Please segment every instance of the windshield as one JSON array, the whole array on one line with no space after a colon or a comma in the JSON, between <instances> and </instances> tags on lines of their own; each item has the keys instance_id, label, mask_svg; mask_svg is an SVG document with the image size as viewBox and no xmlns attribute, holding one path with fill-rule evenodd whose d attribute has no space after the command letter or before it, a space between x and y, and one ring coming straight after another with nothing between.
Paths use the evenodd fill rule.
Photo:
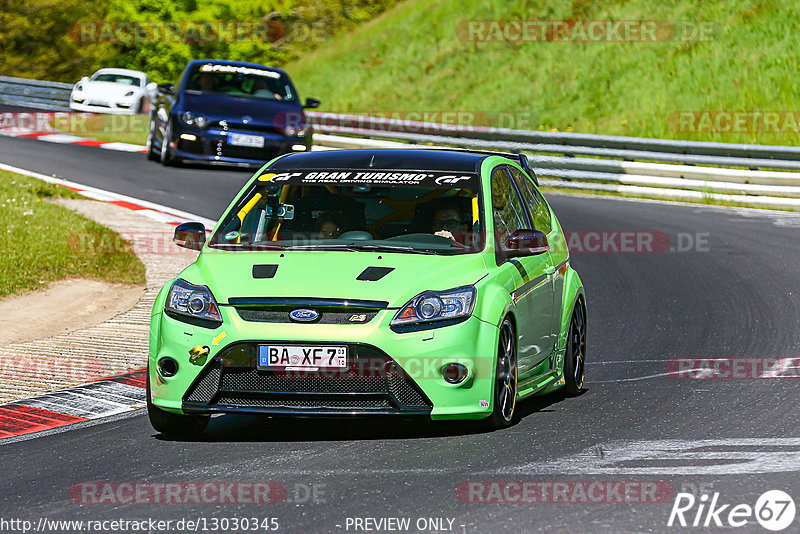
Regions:
<instances>
[{"instance_id":1,"label":"windshield","mask_svg":"<svg viewBox=\"0 0 800 534\"><path fill-rule=\"evenodd\" d=\"M465 254L482 250L485 239L483 210L479 195L478 175L460 176L451 174L416 171L355 171L306 171L263 175L241 196L211 239L210 246L230 250L264 250L275 249L395 252L413 254Z\"/></svg>"},{"instance_id":2,"label":"windshield","mask_svg":"<svg viewBox=\"0 0 800 534\"><path fill-rule=\"evenodd\" d=\"M96 75L92 78L92 81L116 83L133 86L140 86L142 82L141 79L133 76L118 74L105 73Z\"/></svg>"},{"instance_id":3,"label":"windshield","mask_svg":"<svg viewBox=\"0 0 800 534\"><path fill-rule=\"evenodd\" d=\"M214 94L221 94L247 98L289 102L297 102L293 87L287 76L275 71L248 67L210 64L205 64L192 68L187 81L186 90L191 93Z\"/></svg>"}]
</instances>

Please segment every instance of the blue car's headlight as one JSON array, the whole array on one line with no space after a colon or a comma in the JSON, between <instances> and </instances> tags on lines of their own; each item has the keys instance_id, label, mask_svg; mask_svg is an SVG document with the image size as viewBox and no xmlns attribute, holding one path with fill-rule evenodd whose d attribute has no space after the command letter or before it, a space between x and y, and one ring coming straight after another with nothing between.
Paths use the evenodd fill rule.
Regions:
<instances>
[{"instance_id":1,"label":"blue car's headlight","mask_svg":"<svg viewBox=\"0 0 800 534\"><path fill-rule=\"evenodd\" d=\"M201 115L195 115L190 111L186 111L181 115L181 119L185 124L197 126L199 128L204 128L208 123L207 119Z\"/></svg>"},{"instance_id":2,"label":"blue car's headlight","mask_svg":"<svg viewBox=\"0 0 800 534\"><path fill-rule=\"evenodd\" d=\"M284 127L284 135L288 137L302 137L306 135L306 130L304 126L288 125Z\"/></svg>"},{"instance_id":3,"label":"blue car's headlight","mask_svg":"<svg viewBox=\"0 0 800 534\"><path fill-rule=\"evenodd\" d=\"M467 286L445 291L431 291L422 293L413 298L400 309L392 320L389 326L398 327L413 325L427 325L430 329L439 326L437 322L444 321L440 326L468 318L472 313L474 308L476 291L473 286Z\"/></svg>"},{"instance_id":4,"label":"blue car's headlight","mask_svg":"<svg viewBox=\"0 0 800 534\"><path fill-rule=\"evenodd\" d=\"M181 279L177 279L173 284L168 294L165 306L165 311L182 316L220 324L222 321L218 306L213 296L208 288L204 286L199 286L191 284Z\"/></svg>"}]
</instances>

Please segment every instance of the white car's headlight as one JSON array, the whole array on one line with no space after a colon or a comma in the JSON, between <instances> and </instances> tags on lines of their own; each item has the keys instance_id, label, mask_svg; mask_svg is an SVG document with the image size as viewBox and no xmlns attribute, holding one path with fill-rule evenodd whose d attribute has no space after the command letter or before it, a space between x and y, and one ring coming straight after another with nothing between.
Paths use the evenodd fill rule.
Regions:
<instances>
[{"instance_id":1,"label":"white car's headlight","mask_svg":"<svg viewBox=\"0 0 800 534\"><path fill-rule=\"evenodd\" d=\"M75 87L75 90L78 91L82 91L83 89L82 85L81 84L77 84Z\"/></svg>"},{"instance_id":2,"label":"white car's headlight","mask_svg":"<svg viewBox=\"0 0 800 534\"><path fill-rule=\"evenodd\" d=\"M190 111L186 111L181 115L181 119L184 123L188 125L192 125L196 126L200 128L204 128L208 123L207 119L201 115L195 115Z\"/></svg>"},{"instance_id":3,"label":"white car's headlight","mask_svg":"<svg viewBox=\"0 0 800 534\"><path fill-rule=\"evenodd\" d=\"M222 321L218 306L213 296L208 288L204 286L199 286L191 284L181 279L177 279L173 284L168 294L165 306L165 311L182 316L218 323Z\"/></svg>"},{"instance_id":4,"label":"white car's headlight","mask_svg":"<svg viewBox=\"0 0 800 534\"><path fill-rule=\"evenodd\" d=\"M133 96L135 92L132 90L130 91L129 91L123 96L128 97L129 97Z\"/></svg>"},{"instance_id":5,"label":"white car's headlight","mask_svg":"<svg viewBox=\"0 0 800 534\"><path fill-rule=\"evenodd\" d=\"M421 293L412 299L400 309L390 323L391 327L400 327L416 325L421 329L443 326L468 318L473 312L475 302L476 290L472 285L445 291L430 291Z\"/></svg>"}]
</instances>

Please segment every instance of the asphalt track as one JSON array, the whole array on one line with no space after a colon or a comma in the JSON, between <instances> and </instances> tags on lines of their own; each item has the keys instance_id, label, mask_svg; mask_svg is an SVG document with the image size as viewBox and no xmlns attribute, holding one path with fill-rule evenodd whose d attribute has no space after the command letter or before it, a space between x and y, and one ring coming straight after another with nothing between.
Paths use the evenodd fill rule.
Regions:
<instances>
[{"instance_id":1,"label":"asphalt track","mask_svg":"<svg viewBox=\"0 0 800 534\"><path fill-rule=\"evenodd\" d=\"M754 504L761 493L778 488L800 499L800 440L797 381L790 378L682 380L667 374L671 358L790 358L799 357L800 217L786 214L598 198L551 195L550 200L566 231L666 233L673 249L686 244L690 250L649 253L573 252L572 261L584 280L589 305L589 344L586 391L578 398L543 397L521 403L521 422L506 430L486 433L466 424L428 425L304 420L274 421L252 417L215 418L200 442L173 441L156 434L141 415L0 446L0 519L162 519L244 517L276 517L282 532L357 532L353 518L408 517L414 533L418 518L449 518L454 532L695 532L705 530L666 526L676 492L719 493L719 504ZM0 138L0 162L158 203L216 219L249 174L217 169L163 168L143 156L80 146L63 146L24 139ZM77 504L68 494L72 485L87 481L132 482L276 481L288 488L287 500L273 505L145 504ZM671 492L656 503L583 502L486 504L465 501L456 489L465 481L519 481L534 482L651 481ZM767 532L753 519L734 532ZM316 487L317 499L305 498L309 487ZM798 519L785 532L798 532ZM693 521L696 506L685 517Z\"/></svg>"}]
</instances>

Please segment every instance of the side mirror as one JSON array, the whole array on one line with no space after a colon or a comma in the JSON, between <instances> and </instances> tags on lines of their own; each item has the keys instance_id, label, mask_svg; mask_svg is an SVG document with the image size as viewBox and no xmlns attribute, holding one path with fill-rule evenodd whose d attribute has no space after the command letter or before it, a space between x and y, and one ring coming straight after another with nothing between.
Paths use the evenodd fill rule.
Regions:
<instances>
[{"instance_id":1,"label":"side mirror","mask_svg":"<svg viewBox=\"0 0 800 534\"><path fill-rule=\"evenodd\" d=\"M307 109L311 109L319 107L321 103L320 100L313 98L307 98L304 105L303 104L303 108Z\"/></svg>"},{"instance_id":2,"label":"side mirror","mask_svg":"<svg viewBox=\"0 0 800 534\"><path fill-rule=\"evenodd\" d=\"M204 224L197 222L187 222L181 224L175 228L173 242L177 245L181 247L193 250L201 250L206 240L206 234Z\"/></svg>"},{"instance_id":3,"label":"side mirror","mask_svg":"<svg viewBox=\"0 0 800 534\"><path fill-rule=\"evenodd\" d=\"M549 250L549 245L547 236L544 232L537 230L525 229L521 229L513 232L507 239L505 246L504 252L507 257L514 257L533 256L543 254Z\"/></svg>"},{"instance_id":4,"label":"side mirror","mask_svg":"<svg viewBox=\"0 0 800 534\"><path fill-rule=\"evenodd\" d=\"M159 84L157 87L159 92L170 95L175 93L174 92L174 86L175 85L166 83L167 84Z\"/></svg>"}]
</instances>

